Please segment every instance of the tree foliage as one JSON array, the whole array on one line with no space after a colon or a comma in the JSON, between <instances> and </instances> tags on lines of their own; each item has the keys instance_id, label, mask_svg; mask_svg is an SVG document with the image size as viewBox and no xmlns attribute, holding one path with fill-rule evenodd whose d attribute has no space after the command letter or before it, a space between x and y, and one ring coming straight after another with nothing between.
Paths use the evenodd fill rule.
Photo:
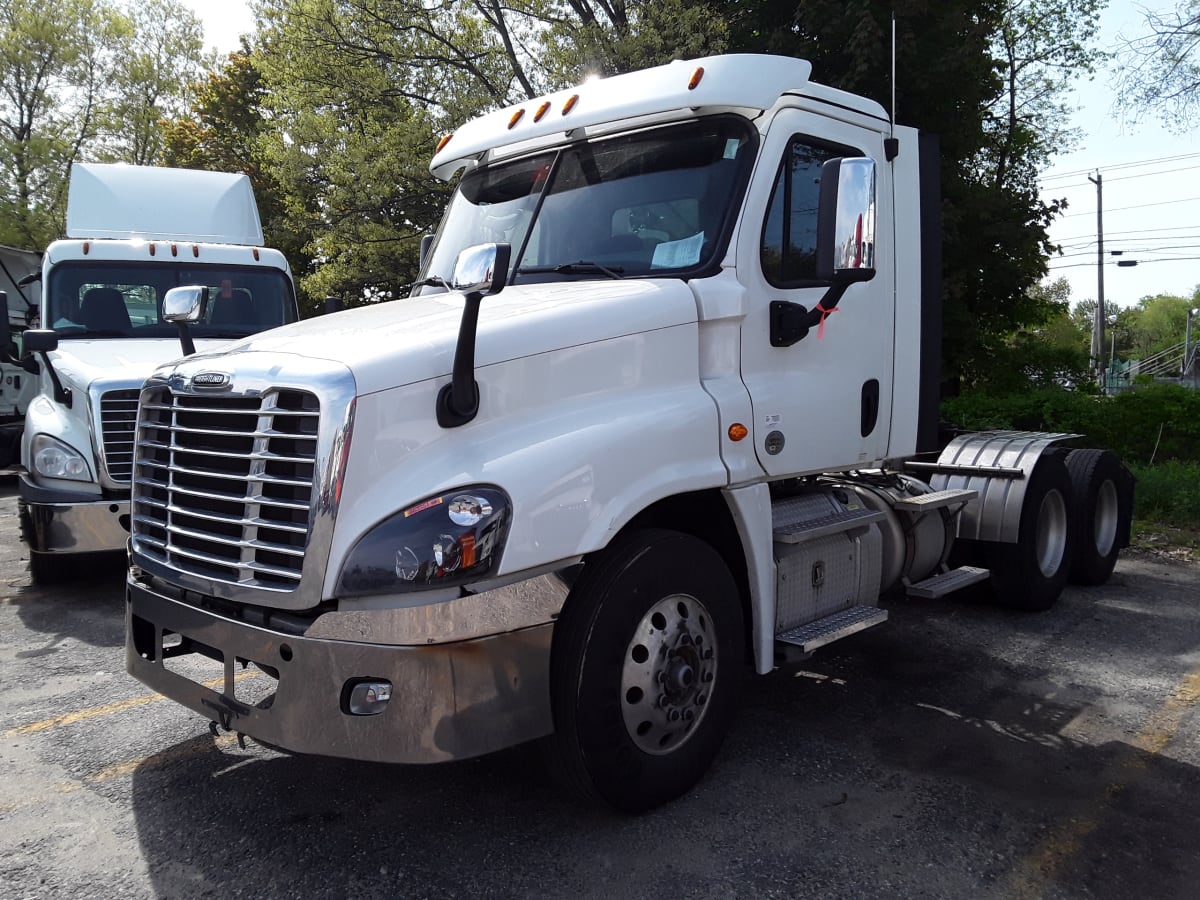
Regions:
<instances>
[{"instance_id":1,"label":"tree foliage","mask_svg":"<svg viewBox=\"0 0 1200 900\"><path fill-rule=\"evenodd\" d=\"M111 0L0 0L0 242L38 251L62 232L69 167L77 159L145 161L151 158L159 138L156 121L182 97L188 80L195 77L201 60L198 21L175 0L146 0L127 14Z\"/></svg>"},{"instance_id":2,"label":"tree foliage","mask_svg":"<svg viewBox=\"0 0 1200 900\"><path fill-rule=\"evenodd\" d=\"M436 228L450 189L430 176L427 165L438 137L478 113L571 84L588 73L610 74L722 48L724 24L703 2L632 0L465 0L433 4L386 0L261 0L257 8L263 24L257 60L268 86L271 132L265 140L266 158L282 180L290 226L308 236L306 246L316 264L303 283L311 294L339 293L352 302L400 297L417 272L420 237Z\"/></svg>"},{"instance_id":3,"label":"tree foliage","mask_svg":"<svg viewBox=\"0 0 1200 900\"><path fill-rule=\"evenodd\" d=\"M1115 92L1129 101L1125 108L1132 119L1145 112L1157 113L1172 130L1182 133L1194 123L1200 111L1200 0L1182 0L1169 12L1145 11L1145 33L1125 41L1120 54L1122 65Z\"/></svg>"},{"instance_id":4,"label":"tree foliage","mask_svg":"<svg viewBox=\"0 0 1200 900\"><path fill-rule=\"evenodd\" d=\"M897 25L896 90L898 121L940 136L941 144L945 277L944 372L948 378L970 384L991 378L997 367L1007 365L1009 340L1019 328L1039 326L1056 313L1033 289L1045 272L1046 228L1061 204L1041 202L1035 179L1038 169L1062 139L1056 98L1072 73L1088 72L1098 4L1088 0L950 0L935 4L925 0L851 0L845 3L828 0L728 0L732 48L790 54L812 60L816 80L890 104L891 18L894 10Z\"/></svg>"}]
</instances>

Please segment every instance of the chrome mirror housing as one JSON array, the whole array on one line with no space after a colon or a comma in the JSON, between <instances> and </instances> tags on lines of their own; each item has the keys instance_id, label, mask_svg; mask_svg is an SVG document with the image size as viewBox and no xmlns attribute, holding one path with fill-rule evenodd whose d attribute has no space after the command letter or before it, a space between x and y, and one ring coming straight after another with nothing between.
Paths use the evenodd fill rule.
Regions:
<instances>
[{"instance_id":1,"label":"chrome mirror housing","mask_svg":"<svg viewBox=\"0 0 1200 900\"><path fill-rule=\"evenodd\" d=\"M207 300L207 288L199 285L190 285L171 288L166 292L163 302L163 317L164 321L179 323L193 323L199 321L203 316Z\"/></svg>"},{"instance_id":2,"label":"chrome mirror housing","mask_svg":"<svg viewBox=\"0 0 1200 900\"><path fill-rule=\"evenodd\" d=\"M455 263L452 283L453 289L466 293L494 294L502 290L506 282L511 254L511 245L504 243L487 243L466 248L459 253Z\"/></svg>"}]
</instances>

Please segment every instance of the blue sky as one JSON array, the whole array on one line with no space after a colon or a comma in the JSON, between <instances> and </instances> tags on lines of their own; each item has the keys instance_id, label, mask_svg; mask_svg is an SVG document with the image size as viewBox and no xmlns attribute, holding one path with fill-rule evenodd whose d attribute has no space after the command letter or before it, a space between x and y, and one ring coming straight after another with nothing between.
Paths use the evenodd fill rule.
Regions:
<instances>
[{"instance_id":1,"label":"blue sky","mask_svg":"<svg viewBox=\"0 0 1200 900\"><path fill-rule=\"evenodd\" d=\"M1187 135L1171 134L1149 117L1135 126L1128 125L1112 84L1115 71L1108 67L1092 80L1078 85L1071 105L1077 107L1071 124L1082 131L1080 143L1070 152L1057 156L1043 177L1043 193L1046 198L1065 198L1070 206L1051 228L1051 239L1064 246L1064 257L1051 261L1052 275L1069 279L1074 301L1096 297L1097 290L1096 237L1096 188L1086 177L1099 169L1104 183L1105 251L1122 250L1122 257L1106 256L1105 291L1107 305L1131 306L1144 296L1162 293L1189 295L1200 282L1200 145L1195 128ZM185 0L200 17L206 29L206 43L225 52L237 48L239 35L254 31L254 17L246 0ZM1114 0L1101 16L1100 45L1115 50L1123 33L1128 38L1143 32L1143 4L1124 0ZM1163 11L1173 8L1174 0L1154 0L1149 7ZM1118 259L1139 260L1136 267L1116 267Z\"/></svg>"}]
</instances>

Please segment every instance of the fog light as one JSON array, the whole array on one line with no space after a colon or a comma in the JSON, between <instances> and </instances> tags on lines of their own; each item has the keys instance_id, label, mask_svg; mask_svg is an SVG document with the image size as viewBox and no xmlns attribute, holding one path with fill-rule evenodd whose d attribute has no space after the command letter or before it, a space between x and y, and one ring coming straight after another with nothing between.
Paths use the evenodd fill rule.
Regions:
<instances>
[{"instance_id":1,"label":"fog light","mask_svg":"<svg viewBox=\"0 0 1200 900\"><path fill-rule=\"evenodd\" d=\"M348 707L351 714L365 716L377 715L383 712L388 702L391 698L392 686L390 682L378 680L360 682L353 685L350 692Z\"/></svg>"}]
</instances>

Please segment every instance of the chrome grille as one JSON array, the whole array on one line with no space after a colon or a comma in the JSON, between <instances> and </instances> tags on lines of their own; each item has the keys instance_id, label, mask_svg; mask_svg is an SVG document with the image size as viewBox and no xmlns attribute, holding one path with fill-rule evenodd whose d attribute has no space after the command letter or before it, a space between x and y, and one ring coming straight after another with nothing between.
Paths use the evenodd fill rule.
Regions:
<instances>
[{"instance_id":1,"label":"chrome grille","mask_svg":"<svg viewBox=\"0 0 1200 900\"><path fill-rule=\"evenodd\" d=\"M101 432L103 447L103 461L109 477L115 483L128 484L132 477L134 443L139 391L132 389L107 391L101 397Z\"/></svg>"},{"instance_id":2,"label":"chrome grille","mask_svg":"<svg viewBox=\"0 0 1200 900\"><path fill-rule=\"evenodd\" d=\"M320 409L316 395L306 391L276 388L251 397L178 394L163 386L149 388L142 393L141 416L137 432L132 530L136 551L181 571L226 582L275 589L294 589L298 584L309 533L314 488Z\"/></svg>"}]
</instances>

